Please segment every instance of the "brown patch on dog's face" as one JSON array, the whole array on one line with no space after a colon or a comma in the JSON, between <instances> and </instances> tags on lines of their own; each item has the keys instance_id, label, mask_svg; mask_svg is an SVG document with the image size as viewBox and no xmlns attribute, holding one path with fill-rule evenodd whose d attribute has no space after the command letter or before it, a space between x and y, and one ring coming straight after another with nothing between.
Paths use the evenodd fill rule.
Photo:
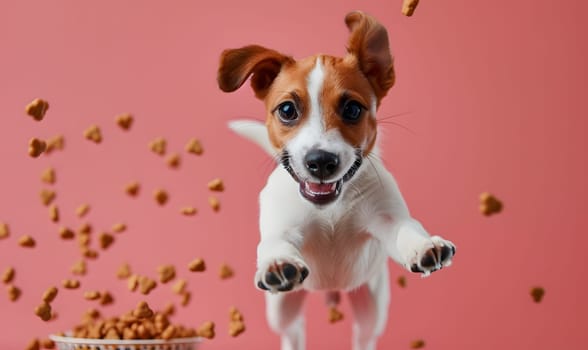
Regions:
<instances>
[{"instance_id":1,"label":"brown patch on dog's face","mask_svg":"<svg viewBox=\"0 0 588 350\"><path fill-rule=\"evenodd\" d=\"M307 79L310 72L314 66L315 58L314 56L297 61L293 64L283 67L279 75L275 78L265 99L265 103L267 115L266 124L272 145L281 151L286 144L304 124L308 117L308 113L310 108L310 99L307 89ZM283 103L289 101L293 102L299 115L298 120L290 125L286 125L279 119L277 108Z\"/></svg>"},{"instance_id":2,"label":"brown patch on dog's face","mask_svg":"<svg viewBox=\"0 0 588 350\"><path fill-rule=\"evenodd\" d=\"M360 69L356 57L349 55L344 58L329 56L312 56L296 62L283 68L272 84L265 100L267 115L266 123L271 143L281 151L287 143L307 121L310 110L310 97L308 91L308 77L319 58L324 70L324 79L319 98L319 103L321 110L321 116L326 131L336 128L347 142L355 148L361 149L363 154L367 155L373 148L376 138L376 121L373 113L378 103L371 85ZM296 121L287 125L280 120L277 109L283 103L288 101L294 102L299 117ZM361 118L357 121L352 123L342 118L343 109L352 100L362 106Z\"/></svg>"},{"instance_id":3,"label":"brown patch on dog's face","mask_svg":"<svg viewBox=\"0 0 588 350\"><path fill-rule=\"evenodd\" d=\"M326 131L336 128L347 142L355 148L361 149L364 155L369 154L374 146L377 132L376 121L374 113L379 101L377 101L373 90L367 79L360 70L355 57L350 55L343 58L328 56L323 56L323 64L325 72L325 78L321 95L321 103L323 107L323 117L325 121ZM362 107L360 117L357 122L351 122L345 119L344 112L345 105L351 102L357 102Z\"/></svg>"}]
</instances>

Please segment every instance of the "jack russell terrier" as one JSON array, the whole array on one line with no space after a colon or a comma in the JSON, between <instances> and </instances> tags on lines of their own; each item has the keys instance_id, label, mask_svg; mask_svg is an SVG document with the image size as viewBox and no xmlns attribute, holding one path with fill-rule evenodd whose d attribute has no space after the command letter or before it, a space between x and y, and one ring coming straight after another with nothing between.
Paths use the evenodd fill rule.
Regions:
<instances>
[{"instance_id":1,"label":"jack russell terrier","mask_svg":"<svg viewBox=\"0 0 588 350\"><path fill-rule=\"evenodd\" d=\"M386 29L372 17L362 12L351 12L344 19L350 31L346 54L343 58L319 54L298 60L270 49L255 45L226 50L221 54L217 80L221 91L234 92L249 78L256 97L265 103L267 114L265 125L255 121L234 121L229 125L234 131L258 144L279 162L260 194L260 240L257 250L257 270L254 284L265 292L269 326L281 336L281 350L300 350L305 348L304 319L302 313L303 300L308 291L327 291L327 299L334 303L338 297L338 291L347 292L354 316L352 341L354 350L376 349L376 340L385 327L389 302L389 288L388 257L410 270L425 276L450 264L455 252L455 244L438 236L430 236L420 223L412 217L393 177L385 168L378 155L376 110L396 79Z\"/></svg>"}]
</instances>

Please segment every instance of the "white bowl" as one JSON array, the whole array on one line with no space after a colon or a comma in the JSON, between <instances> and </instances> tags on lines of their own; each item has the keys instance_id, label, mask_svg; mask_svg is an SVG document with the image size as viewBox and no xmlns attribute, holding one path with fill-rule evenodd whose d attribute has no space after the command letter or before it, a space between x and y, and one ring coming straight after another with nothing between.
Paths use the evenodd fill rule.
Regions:
<instances>
[{"instance_id":1,"label":"white bowl","mask_svg":"<svg viewBox=\"0 0 588 350\"><path fill-rule=\"evenodd\" d=\"M56 349L63 350L196 350L201 340L197 337L187 338L174 338L169 340L159 339L140 340L142 339L131 340L94 339L78 338L64 336L50 335L49 338L56 343Z\"/></svg>"}]
</instances>

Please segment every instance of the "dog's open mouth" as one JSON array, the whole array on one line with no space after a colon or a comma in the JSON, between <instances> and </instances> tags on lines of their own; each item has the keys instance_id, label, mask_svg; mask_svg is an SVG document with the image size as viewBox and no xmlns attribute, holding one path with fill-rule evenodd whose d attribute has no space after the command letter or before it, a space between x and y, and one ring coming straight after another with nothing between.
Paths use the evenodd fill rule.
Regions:
<instances>
[{"instance_id":1,"label":"dog's open mouth","mask_svg":"<svg viewBox=\"0 0 588 350\"><path fill-rule=\"evenodd\" d=\"M308 181L299 181L299 186L300 192L304 198L316 204L327 204L331 202L337 198L341 191L342 185L342 180L337 181L329 183L316 183Z\"/></svg>"},{"instance_id":2,"label":"dog's open mouth","mask_svg":"<svg viewBox=\"0 0 588 350\"><path fill-rule=\"evenodd\" d=\"M343 184L352 178L361 166L362 162L361 150L358 149L356 153L356 160L340 180L329 182L312 182L314 181L300 179L290 164L290 156L288 152L284 150L281 157L280 161L283 167L289 172L292 177L299 185L299 190L303 198L317 205L325 205L330 203L337 199L342 190Z\"/></svg>"}]
</instances>

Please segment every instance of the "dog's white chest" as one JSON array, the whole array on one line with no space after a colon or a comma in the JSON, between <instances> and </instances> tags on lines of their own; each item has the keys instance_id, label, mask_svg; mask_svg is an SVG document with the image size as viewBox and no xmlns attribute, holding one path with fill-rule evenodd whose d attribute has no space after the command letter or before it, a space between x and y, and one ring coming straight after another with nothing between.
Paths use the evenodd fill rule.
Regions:
<instances>
[{"instance_id":1,"label":"dog's white chest","mask_svg":"<svg viewBox=\"0 0 588 350\"><path fill-rule=\"evenodd\" d=\"M313 290L346 290L355 288L367 281L386 260L386 253L380 242L369 233L362 230L354 225L352 217L333 224L319 220L314 221L305 228L303 234L303 242L301 250L304 260L308 263L311 273L304 283L305 288Z\"/></svg>"}]
</instances>

